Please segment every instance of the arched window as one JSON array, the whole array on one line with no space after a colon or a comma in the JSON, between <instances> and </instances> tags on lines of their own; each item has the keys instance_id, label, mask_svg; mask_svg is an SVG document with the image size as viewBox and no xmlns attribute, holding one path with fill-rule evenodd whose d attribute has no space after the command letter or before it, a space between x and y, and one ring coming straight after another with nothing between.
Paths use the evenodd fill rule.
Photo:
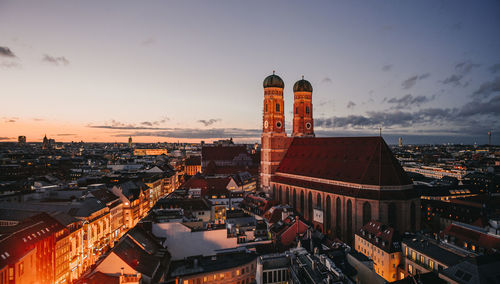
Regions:
<instances>
[{"instance_id":1,"label":"arched window","mask_svg":"<svg viewBox=\"0 0 500 284\"><path fill-rule=\"evenodd\" d=\"M300 196L300 213L303 214L304 214L305 208L304 193L305 192L301 191Z\"/></svg>"},{"instance_id":2,"label":"arched window","mask_svg":"<svg viewBox=\"0 0 500 284\"><path fill-rule=\"evenodd\" d=\"M297 208L297 201L296 190L294 187L293 192L293 197L292 201L293 207L295 210L299 210Z\"/></svg>"},{"instance_id":3,"label":"arched window","mask_svg":"<svg viewBox=\"0 0 500 284\"><path fill-rule=\"evenodd\" d=\"M327 233L330 233L331 225L331 200L329 195L327 195L326 202L326 223Z\"/></svg>"},{"instance_id":4,"label":"arched window","mask_svg":"<svg viewBox=\"0 0 500 284\"><path fill-rule=\"evenodd\" d=\"M278 190L278 199L279 203L282 203L282 187L280 186Z\"/></svg>"},{"instance_id":5,"label":"arched window","mask_svg":"<svg viewBox=\"0 0 500 284\"><path fill-rule=\"evenodd\" d=\"M388 225L394 228L395 227L397 226L397 218L396 207L395 203L391 202L388 206Z\"/></svg>"},{"instance_id":6,"label":"arched window","mask_svg":"<svg viewBox=\"0 0 500 284\"><path fill-rule=\"evenodd\" d=\"M322 207L322 205L321 196L319 192L317 195L317 200L316 204L317 208L321 209Z\"/></svg>"},{"instance_id":7,"label":"arched window","mask_svg":"<svg viewBox=\"0 0 500 284\"><path fill-rule=\"evenodd\" d=\"M265 107L265 112L268 112L268 105L266 102Z\"/></svg>"},{"instance_id":8,"label":"arched window","mask_svg":"<svg viewBox=\"0 0 500 284\"><path fill-rule=\"evenodd\" d=\"M280 112L280 105L278 102L276 105L276 112Z\"/></svg>"},{"instance_id":9,"label":"arched window","mask_svg":"<svg viewBox=\"0 0 500 284\"><path fill-rule=\"evenodd\" d=\"M371 222L371 206L369 202L365 202L363 205L363 225L367 224L370 220Z\"/></svg>"},{"instance_id":10,"label":"arched window","mask_svg":"<svg viewBox=\"0 0 500 284\"><path fill-rule=\"evenodd\" d=\"M290 191L288 187L286 189L286 204L290 204Z\"/></svg>"},{"instance_id":11,"label":"arched window","mask_svg":"<svg viewBox=\"0 0 500 284\"><path fill-rule=\"evenodd\" d=\"M346 230L348 243L351 243L352 241L352 203L350 199L349 199L346 206L347 208L346 219L347 217L346 223L347 227Z\"/></svg>"},{"instance_id":12,"label":"arched window","mask_svg":"<svg viewBox=\"0 0 500 284\"><path fill-rule=\"evenodd\" d=\"M308 197L308 217L309 221L311 221L312 223L313 217L312 219L313 215L313 201L312 194L309 190Z\"/></svg>"},{"instance_id":13,"label":"arched window","mask_svg":"<svg viewBox=\"0 0 500 284\"><path fill-rule=\"evenodd\" d=\"M308 113L309 115L309 106L306 106L305 110L307 115Z\"/></svg>"},{"instance_id":14,"label":"arched window","mask_svg":"<svg viewBox=\"0 0 500 284\"><path fill-rule=\"evenodd\" d=\"M299 112L299 108L297 106L296 109L295 113L298 114Z\"/></svg>"},{"instance_id":15,"label":"arched window","mask_svg":"<svg viewBox=\"0 0 500 284\"><path fill-rule=\"evenodd\" d=\"M412 231L416 231L416 207L414 203L415 202L412 202L410 208L410 221L411 229Z\"/></svg>"},{"instance_id":16,"label":"arched window","mask_svg":"<svg viewBox=\"0 0 500 284\"><path fill-rule=\"evenodd\" d=\"M341 229L341 208L341 202L340 197L337 197L336 202L336 223L335 228L337 236L338 237L342 236L341 235L342 230Z\"/></svg>"}]
</instances>

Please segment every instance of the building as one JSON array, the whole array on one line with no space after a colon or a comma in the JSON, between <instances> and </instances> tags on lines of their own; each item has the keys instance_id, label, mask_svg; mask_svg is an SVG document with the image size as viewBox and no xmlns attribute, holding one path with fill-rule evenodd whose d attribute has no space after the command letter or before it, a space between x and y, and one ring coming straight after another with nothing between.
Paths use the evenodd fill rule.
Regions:
<instances>
[{"instance_id":1,"label":"building","mask_svg":"<svg viewBox=\"0 0 500 284\"><path fill-rule=\"evenodd\" d=\"M293 283L297 284L322 283L326 283L330 284L337 283L353 283L349 281L343 282L347 278L342 271L328 255L324 254L312 254L302 247L294 248L280 254L273 254L260 256L257 260L256 284L277 283Z\"/></svg>"},{"instance_id":2,"label":"building","mask_svg":"<svg viewBox=\"0 0 500 284\"><path fill-rule=\"evenodd\" d=\"M201 172L201 157L199 156L191 156L185 160L185 173L188 175L192 176L200 172Z\"/></svg>"},{"instance_id":3,"label":"building","mask_svg":"<svg viewBox=\"0 0 500 284\"><path fill-rule=\"evenodd\" d=\"M131 275L140 275L141 283L159 283L165 280L165 273L168 269L170 264L170 255L167 250L161 245L159 241L146 231L137 226L132 229L124 236L104 259L97 264L95 270L105 274L116 275L124 274Z\"/></svg>"},{"instance_id":4,"label":"building","mask_svg":"<svg viewBox=\"0 0 500 284\"><path fill-rule=\"evenodd\" d=\"M355 244L354 249L358 252L364 255L373 261L373 270L389 282L395 281L399 279L398 268L401 262L401 248L398 233L392 228L375 221L370 221L361 228L355 235Z\"/></svg>"},{"instance_id":5,"label":"building","mask_svg":"<svg viewBox=\"0 0 500 284\"><path fill-rule=\"evenodd\" d=\"M56 283L56 270L58 276L64 278L68 270L64 265L69 263L61 258L61 245L56 255L56 233L64 234L65 227L60 224L46 213L40 213L26 220L14 227L11 234L3 235L0 239L0 283ZM62 235L57 236L60 239Z\"/></svg>"},{"instance_id":6,"label":"building","mask_svg":"<svg viewBox=\"0 0 500 284\"><path fill-rule=\"evenodd\" d=\"M256 264L257 254L249 252L248 250L237 250L229 252L221 253L209 256L196 256L185 258L187 259L172 262L170 272L169 278L176 283L185 284L210 283L252 283L255 279Z\"/></svg>"},{"instance_id":7,"label":"building","mask_svg":"<svg viewBox=\"0 0 500 284\"><path fill-rule=\"evenodd\" d=\"M239 145L227 145L225 146L219 145L217 146L203 146L201 153L201 166L203 171L211 161L217 166L252 166L252 159L245 146Z\"/></svg>"},{"instance_id":8,"label":"building","mask_svg":"<svg viewBox=\"0 0 500 284\"><path fill-rule=\"evenodd\" d=\"M424 273L431 272L439 273L445 269L459 263L466 257L470 255L467 251L452 247L421 235L409 235L404 237L401 244L404 263L403 269L400 273L400 280L408 276L413 276Z\"/></svg>"},{"instance_id":9,"label":"building","mask_svg":"<svg viewBox=\"0 0 500 284\"><path fill-rule=\"evenodd\" d=\"M370 220L376 220L386 224L390 224L399 231L414 231L420 227L420 199L410 180L382 137L358 137L314 138L312 99L312 85L304 79L297 81L293 87L294 95L294 123L292 137L287 137L284 127L284 105L283 94L284 84L282 79L273 73L264 80L264 104L261 161L261 185L277 202L291 205L308 220L314 224L316 229L351 243L355 232Z\"/></svg>"}]
</instances>

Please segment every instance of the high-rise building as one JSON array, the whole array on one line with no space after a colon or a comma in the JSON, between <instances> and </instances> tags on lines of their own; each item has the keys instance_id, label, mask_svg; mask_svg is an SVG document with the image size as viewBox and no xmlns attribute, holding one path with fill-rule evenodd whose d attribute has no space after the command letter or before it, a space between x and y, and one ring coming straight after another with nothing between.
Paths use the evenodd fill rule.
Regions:
<instances>
[{"instance_id":1,"label":"high-rise building","mask_svg":"<svg viewBox=\"0 0 500 284\"><path fill-rule=\"evenodd\" d=\"M129 137L128 142L128 147L131 148L132 148L132 137Z\"/></svg>"},{"instance_id":2,"label":"high-rise building","mask_svg":"<svg viewBox=\"0 0 500 284\"><path fill-rule=\"evenodd\" d=\"M401 147L403 146L403 138L401 137L399 137L398 142L398 146Z\"/></svg>"}]
</instances>

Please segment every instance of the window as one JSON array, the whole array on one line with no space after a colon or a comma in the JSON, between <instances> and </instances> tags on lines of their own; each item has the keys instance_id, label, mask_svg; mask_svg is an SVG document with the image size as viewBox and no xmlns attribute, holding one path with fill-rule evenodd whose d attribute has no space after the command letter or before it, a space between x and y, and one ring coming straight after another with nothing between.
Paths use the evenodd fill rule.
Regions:
<instances>
[{"instance_id":1,"label":"window","mask_svg":"<svg viewBox=\"0 0 500 284\"><path fill-rule=\"evenodd\" d=\"M433 271L434 267L434 261L433 260L429 260L429 266Z\"/></svg>"},{"instance_id":2,"label":"window","mask_svg":"<svg viewBox=\"0 0 500 284\"><path fill-rule=\"evenodd\" d=\"M276 105L276 112L280 112L280 105L278 102Z\"/></svg>"},{"instance_id":3,"label":"window","mask_svg":"<svg viewBox=\"0 0 500 284\"><path fill-rule=\"evenodd\" d=\"M411 264L409 264L408 267L408 272L411 274L413 274L413 268Z\"/></svg>"},{"instance_id":4,"label":"window","mask_svg":"<svg viewBox=\"0 0 500 284\"><path fill-rule=\"evenodd\" d=\"M423 255L420 255L420 263L425 264L425 259Z\"/></svg>"},{"instance_id":5,"label":"window","mask_svg":"<svg viewBox=\"0 0 500 284\"><path fill-rule=\"evenodd\" d=\"M299 112L299 108L297 106L296 109L295 113L298 114Z\"/></svg>"},{"instance_id":6,"label":"window","mask_svg":"<svg viewBox=\"0 0 500 284\"><path fill-rule=\"evenodd\" d=\"M306 114L309 114L309 106L306 106L305 111L306 109Z\"/></svg>"},{"instance_id":7,"label":"window","mask_svg":"<svg viewBox=\"0 0 500 284\"><path fill-rule=\"evenodd\" d=\"M416 252L414 251L411 252L411 257L413 261L416 261Z\"/></svg>"},{"instance_id":8,"label":"window","mask_svg":"<svg viewBox=\"0 0 500 284\"><path fill-rule=\"evenodd\" d=\"M268 104L265 104L265 112L269 111L268 110Z\"/></svg>"}]
</instances>

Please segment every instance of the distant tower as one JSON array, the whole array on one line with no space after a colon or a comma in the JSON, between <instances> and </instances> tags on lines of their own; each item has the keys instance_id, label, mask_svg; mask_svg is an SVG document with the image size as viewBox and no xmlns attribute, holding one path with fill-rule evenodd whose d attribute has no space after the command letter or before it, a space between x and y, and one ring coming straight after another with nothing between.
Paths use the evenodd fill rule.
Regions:
<instances>
[{"instance_id":1,"label":"distant tower","mask_svg":"<svg viewBox=\"0 0 500 284\"><path fill-rule=\"evenodd\" d=\"M270 192L270 181L272 176L278 167L289 145L287 139L285 131L284 103L283 96L284 82L279 76L275 75L273 70L273 74L265 78L263 83L264 91L263 129L261 140L262 144L261 153L261 187L268 192Z\"/></svg>"},{"instance_id":2,"label":"distant tower","mask_svg":"<svg viewBox=\"0 0 500 284\"><path fill-rule=\"evenodd\" d=\"M293 130L292 137L315 137L314 130L313 114L312 97L312 85L306 80L302 76L302 79L296 82L293 87L294 97L294 107L293 111L294 115L293 120Z\"/></svg>"},{"instance_id":3,"label":"distant tower","mask_svg":"<svg viewBox=\"0 0 500 284\"><path fill-rule=\"evenodd\" d=\"M489 131L488 134L488 145L491 145L491 131Z\"/></svg>"},{"instance_id":4,"label":"distant tower","mask_svg":"<svg viewBox=\"0 0 500 284\"><path fill-rule=\"evenodd\" d=\"M128 142L129 149L130 148L132 148L132 137L129 137Z\"/></svg>"},{"instance_id":5,"label":"distant tower","mask_svg":"<svg viewBox=\"0 0 500 284\"><path fill-rule=\"evenodd\" d=\"M23 145L26 144L26 136L19 136L18 139L18 143L19 145Z\"/></svg>"},{"instance_id":6,"label":"distant tower","mask_svg":"<svg viewBox=\"0 0 500 284\"><path fill-rule=\"evenodd\" d=\"M48 147L49 142L47 137L45 133L44 139L43 137L42 149L47 149Z\"/></svg>"},{"instance_id":7,"label":"distant tower","mask_svg":"<svg viewBox=\"0 0 500 284\"><path fill-rule=\"evenodd\" d=\"M398 143L399 147L402 147L403 145L403 141L402 137L399 137Z\"/></svg>"}]
</instances>

